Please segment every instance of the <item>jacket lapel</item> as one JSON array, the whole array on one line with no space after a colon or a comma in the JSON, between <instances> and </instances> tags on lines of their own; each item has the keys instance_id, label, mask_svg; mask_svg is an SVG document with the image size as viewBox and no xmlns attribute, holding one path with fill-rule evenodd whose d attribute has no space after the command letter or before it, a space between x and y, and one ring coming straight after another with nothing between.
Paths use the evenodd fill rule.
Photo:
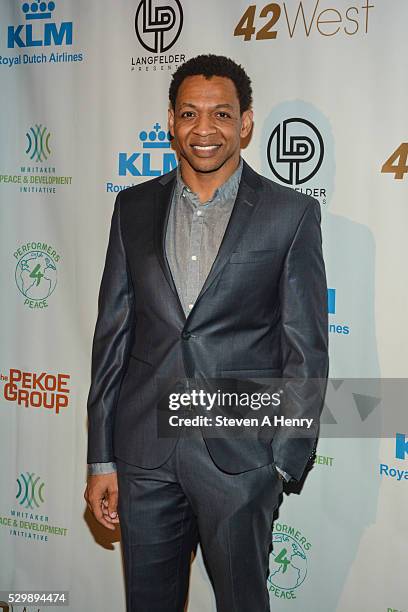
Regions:
<instances>
[{"instance_id":1,"label":"jacket lapel","mask_svg":"<svg viewBox=\"0 0 408 612\"><path fill-rule=\"evenodd\" d=\"M186 319L182 305L171 272L166 255L165 241L168 222L176 176L176 170L166 174L160 179L161 190L156 193L155 204L155 247L157 255L165 277L176 299L180 316L184 325Z\"/></svg>"},{"instance_id":2,"label":"jacket lapel","mask_svg":"<svg viewBox=\"0 0 408 612\"><path fill-rule=\"evenodd\" d=\"M199 302L221 272L228 261L232 252L236 249L241 239L249 225L251 217L258 205L262 184L258 176L244 160L243 170L240 183L235 203L217 255L190 314L194 311Z\"/></svg>"}]
</instances>

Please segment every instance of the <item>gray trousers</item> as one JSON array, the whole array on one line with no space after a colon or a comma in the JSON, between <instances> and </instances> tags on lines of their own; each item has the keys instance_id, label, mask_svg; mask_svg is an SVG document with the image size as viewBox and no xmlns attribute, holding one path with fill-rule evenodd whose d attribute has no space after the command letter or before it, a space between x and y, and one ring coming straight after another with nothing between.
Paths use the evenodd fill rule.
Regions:
<instances>
[{"instance_id":1,"label":"gray trousers","mask_svg":"<svg viewBox=\"0 0 408 612\"><path fill-rule=\"evenodd\" d=\"M229 474L221 471L214 463L198 428L179 440L173 453L163 465L154 469L141 468L116 459L117 465L119 496L118 505L124 558L127 612L183 612L188 592L191 556L199 541L208 573L214 590L218 612L270 612L267 578L269 573L269 554L271 549L273 517L283 486L272 463L240 474Z\"/></svg>"}]
</instances>

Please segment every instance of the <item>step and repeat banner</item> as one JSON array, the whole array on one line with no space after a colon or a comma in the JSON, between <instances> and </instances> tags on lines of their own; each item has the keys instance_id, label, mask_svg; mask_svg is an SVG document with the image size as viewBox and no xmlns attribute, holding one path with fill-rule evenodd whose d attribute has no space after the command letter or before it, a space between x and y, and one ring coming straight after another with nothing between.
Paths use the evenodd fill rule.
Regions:
<instances>
[{"instance_id":1,"label":"step and repeat banner","mask_svg":"<svg viewBox=\"0 0 408 612\"><path fill-rule=\"evenodd\" d=\"M408 5L406 0L294 0L250 3L246 0L30 0L3 0L0 9L0 203L1 233L0 458L0 590L69 590L69 611L126 611L119 530L113 534L96 524L83 499L86 477L86 403L90 380L91 343L97 314L97 299L115 196L120 190L170 171L178 164L167 131L168 88L172 72L184 61L200 53L225 54L243 65L253 82L255 126L242 156L264 176L319 199L328 282L331 394L339 398L336 419L342 420L342 379L371 379L371 391L352 393L362 420L371 418L371 411L380 400L381 379L402 379L408 375L406 321L408 301L406 277L408 213L408 37ZM408 590L405 559L408 534L408 422L385 435L321 436L315 463L301 489L287 489L273 528L268 586L273 612L408 612ZM192 568L189 608L192 612L216 611L214 598L199 550ZM26 604L25 612L44 611L45 605Z\"/></svg>"}]
</instances>

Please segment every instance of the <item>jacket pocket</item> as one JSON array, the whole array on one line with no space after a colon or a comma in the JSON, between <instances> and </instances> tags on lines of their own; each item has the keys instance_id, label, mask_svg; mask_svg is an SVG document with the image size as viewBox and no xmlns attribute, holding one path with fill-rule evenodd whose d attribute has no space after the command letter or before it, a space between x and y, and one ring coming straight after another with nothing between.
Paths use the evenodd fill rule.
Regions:
<instances>
[{"instance_id":1,"label":"jacket pocket","mask_svg":"<svg viewBox=\"0 0 408 612\"><path fill-rule=\"evenodd\" d=\"M255 263L259 263L266 262L270 260L275 258L279 249L275 248L276 249L261 250L255 251L237 252L233 252L230 257L229 262L233 264Z\"/></svg>"}]
</instances>

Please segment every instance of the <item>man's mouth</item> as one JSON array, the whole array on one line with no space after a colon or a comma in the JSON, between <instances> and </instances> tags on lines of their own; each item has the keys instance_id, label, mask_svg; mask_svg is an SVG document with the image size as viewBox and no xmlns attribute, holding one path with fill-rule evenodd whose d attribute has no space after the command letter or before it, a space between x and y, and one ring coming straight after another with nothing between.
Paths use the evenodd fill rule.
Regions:
<instances>
[{"instance_id":1,"label":"man's mouth","mask_svg":"<svg viewBox=\"0 0 408 612\"><path fill-rule=\"evenodd\" d=\"M191 145L194 150L201 151L212 151L217 149L222 145L216 144L214 145Z\"/></svg>"}]
</instances>

